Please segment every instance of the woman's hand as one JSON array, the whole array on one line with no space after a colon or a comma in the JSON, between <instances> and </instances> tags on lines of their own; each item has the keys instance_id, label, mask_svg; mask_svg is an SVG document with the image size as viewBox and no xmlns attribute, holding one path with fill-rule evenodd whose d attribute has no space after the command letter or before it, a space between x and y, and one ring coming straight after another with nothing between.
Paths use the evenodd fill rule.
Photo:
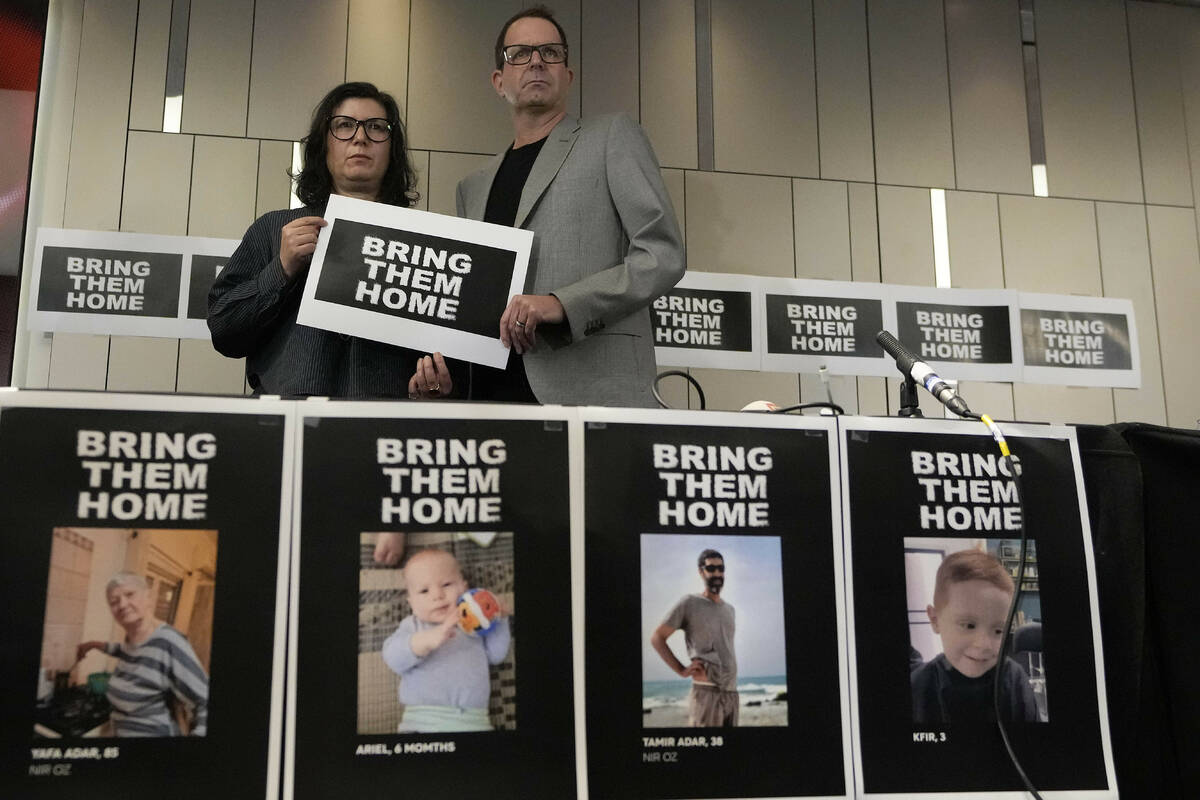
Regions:
<instances>
[{"instance_id":1,"label":"woman's hand","mask_svg":"<svg viewBox=\"0 0 1200 800\"><path fill-rule=\"evenodd\" d=\"M453 381L444 358L440 352L418 359L415 371L408 384L408 393L409 399L438 399L448 397L453 390Z\"/></svg>"},{"instance_id":2,"label":"woman's hand","mask_svg":"<svg viewBox=\"0 0 1200 800\"><path fill-rule=\"evenodd\" d=\"M81 661L91 650L96 649L103 650L105 643L100 641L91 640L78 644L76 651L76 662Z\"/></svg>"},{"instance_id":3,"label":"woman's hand","mask_svg":"<svg viewBox=\"0 0 1200 800\"><path fill-rule=\"evenodd\" d=\"M310 261L316 247L320 228L328 224L322 217L308 216L294 220L283 227L281 231L280 252L281 265L289 280L294 279Z\"/></svg>"},{"instance_id":4,"label":"woman's hand","mask_svg":"<svg viewBox=\"0 0 1200 800\"><path fill-rule=\"evenodd\" d=\"M376 545L373 556L374 562L391 566L398 565L404 553L406 533L382 532L377 535Z\"/></svg>"}]
</instances>

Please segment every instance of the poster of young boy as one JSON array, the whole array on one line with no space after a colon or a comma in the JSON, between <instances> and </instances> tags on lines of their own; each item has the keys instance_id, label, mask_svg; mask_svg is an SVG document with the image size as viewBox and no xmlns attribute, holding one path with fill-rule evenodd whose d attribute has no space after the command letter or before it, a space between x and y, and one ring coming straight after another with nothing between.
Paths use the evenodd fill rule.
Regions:
<instances>
[{"instance_id":1,"label":"poster of young boy","mask_svg":"<svg viewBox=\"0 0 1200 800\"><path fill-rule=\"evenodd\" d=\"M285 581L291 458L290 405L272 401L70 393L23 392L0 394L0 526L11 556L0 561L0 592L10 621L0 672L6 690L0 696L1 797L44 798L169 796L175 798L278 797L282 723Z\"/></svg>"},{"instance_id":2,"label":"poster of young boy","mask_svg":"<svg viewBox=\"0 0 1200 800\"><path fill-rule=\"evenodd\" d=\"M444 793L449 785L464 796L574 798L576 787L571 649L568 412L531 407L340 403L304 408L301 419L292 596L284 798L325 798L335 793L367 799Z\"/></svg>"},{"instance_id":3,"label":"poster of young boy","mask_svg":"<svg viewBox=\"0 0 1200 800\"><path fill-rule=\"evenodd\" d=\"M853 720L857 746L856 781L861 797L926 797L1015 798L1027 796L998 731L994 686L999 676L999 715L1026 774L1037 790L1068 791L1080 799L1117 797L1104 693L1104 675L1090 533L1073 428L1002 424L1009 448L1021 460L1020 502L1010 466L983 424L968 421L851 419L841 420ZM1027 536L1022 590L1005 659L1000 660L1000 641L1019 577L1022 527Z\"/></svg>"},{"instance_id":4,"label":"poster of young boy","mask_svg":"<svg viewBox=\"0 0 1200 800\"><path fill-rule=\"evenodd\" d=\"M835 488L831 419L738 414L587 409L581 412L584 422L583 583L574 588L585 615L584 682L589 797L596 799L661 798L845 797L850 790L848 708L842 659L844 627L840 612L840 527Z\"/></svg>"}]
</instances>

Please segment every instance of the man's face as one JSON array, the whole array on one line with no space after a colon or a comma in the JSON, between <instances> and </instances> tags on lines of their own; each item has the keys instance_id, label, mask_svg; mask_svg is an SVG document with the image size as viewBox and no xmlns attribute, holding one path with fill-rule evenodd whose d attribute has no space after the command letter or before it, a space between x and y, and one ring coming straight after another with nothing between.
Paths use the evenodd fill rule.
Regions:
<instances>
[{"instance_id":1,"label":"man's face","mask_svg":"<svg viewBox=\"0 0 1200 800\"><path fill-rule=\"evenodd\" d=\"M573 72L565 63L547 64L543 62L539 53L535 51L527 64L515 65L505 62L502 69L493 72L492 80L494 88L515 109L528 110L564 111L568 92L573 80ZM504 41L506 47L513 44L538 45L557 43L561 44L561 38L555 25L548 20L535 17L524 17L509 25Z\"/></svg>"},{"instance_id":2,"label":"man's face","mask_svg":"<svg viewBox=\"0 0 1200 800\"><path fill-rule=\"evenodd\" d=\"M939 609L928 605L927 610L934 632L941 636L944 653L950 664L963 675L973 678L982 676L996 664L1004 625L1012 595L986 581L977 579L949 584L947 588L945 604Z\"/></svg>"},{"instance_id":3,"label":"man's face","mask_svg":"<svg viewBox=\"0 0 1200 800\"><path fill-rule=\"evenodd\" d=\"M719 594L723 587L724 579L724 563L722 558L718 557L711 557L705 559L699 570L701 576L708 591L714 594Z\"/></svg>"},{"instance_id":4,"label":"man's face","mask_svg":"<svg viewBox=\"0 0 1200 800\"><path fill-rule=\"evenodd\" d=\"M388 168L390 155L390 141L374 142L368 138L364 126L360 125L350 140L338 140L326 127L327 166L333 179L334 191L340 194L355 192L377 196ZM377 100L351 97L345 100L336 107L331 116L344 116L363 121L374 118L386 119L386 110Z\"/></svg>"},{"instance_id":5,"label":"man's face","mask_svg":"<svg viewBox=\"0 0 1200 800\"><path fill-rule=\"evenodd\" d=\"M405 570L408 598L414 615L422 622L439 624L457 613L457 598L469 588L461 574L457 561L448 553L431 553L414 559Z\"/></svg>"}]
</instances>

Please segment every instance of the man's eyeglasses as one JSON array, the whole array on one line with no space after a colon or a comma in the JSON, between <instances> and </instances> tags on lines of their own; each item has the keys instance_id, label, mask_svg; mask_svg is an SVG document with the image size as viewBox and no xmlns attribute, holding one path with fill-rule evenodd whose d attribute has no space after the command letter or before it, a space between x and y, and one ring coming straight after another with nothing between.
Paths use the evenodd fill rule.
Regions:
<instances>
[{"instance_id":1,"label":"man's eyeglasses","mask_svg":"<svg viewBox=\"0 0 1200 800\"><path fill-rule=\"evenodd\" d=\"M392 125L384 118L373 118L361 120L352 117L339 115L330 118L328 128L331 134L336 138L343 141L353 139L360 125L369 140L379 143L388 141L391 135Z\"/></svg>"},{"instance_id":2,"label":"man's eyeglasses","mask_svg":"<svg viewBox=\"0 0 1200 800\"><path fill-rule=\"evenodd\" d=\"M710 573L719 572L724 573L725 569L724 564L706 564L701 567L705 572Z\"/></svg>"},{"instance_id":3,"label":"man's eyeglasses","mask_svg":"<svg viewBox=\"0 0 1200 800\"><path fill-rule=\"evenodd\" d=\"M530 62L534 51L537 51L543 63L552 64L565 62L567 57L567 45L559 43L546 43L548 44L532 45L517 44L505 46L502 51L505 61L512 65L522 65Z\"/></svg>"}]
</instances>

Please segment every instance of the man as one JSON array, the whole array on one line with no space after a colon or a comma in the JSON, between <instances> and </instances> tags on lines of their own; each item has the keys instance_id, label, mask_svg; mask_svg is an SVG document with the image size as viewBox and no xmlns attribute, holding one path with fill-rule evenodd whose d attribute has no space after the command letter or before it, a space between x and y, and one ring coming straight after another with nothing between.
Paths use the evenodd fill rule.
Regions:
<instances>
[{"instance_id":1,"label":"man","mask_svg":"<svg viewBox=\"0 0 1200 800\"><path fill-rule=\"evenodd\" d=\"M676 219L651 147L640 127L625 115L599 117L584 122L566 113L567 97L573 81L565 33L548 9L538 6L519 12L504 25L496 42L492 87L510 105L514 131L513 145L458 185L458 215L531 230L535 233L524 294L513 297L500 319L500 338L511 354L506 371L473 366L471 398L549 403L654 406L651 387L656 371L648 303L674 286L684 272L684 250Z\"/></svg>"},{"instance_id":2,"label":"man","mask_svg":"<svg viewBox=\"0 0 1200 800\"><path fill-rule=\"evenodd\" d=\"M651 644L666 664L680 677L691 677L692 683L688 704L689 716L688 725L692 727L733 727L738 725L739 699L737 689L737 667L734 649L735 617L733 607L719 596L724 584L725 566L722 555L717 550L707 549L700 554L698 561L699 575L704 586L702 594L685 596L672 608L650 637ZM676 657L667 642L675 630L683 630L690 663L685 667Z\"/></svg>"}]
</instances>

